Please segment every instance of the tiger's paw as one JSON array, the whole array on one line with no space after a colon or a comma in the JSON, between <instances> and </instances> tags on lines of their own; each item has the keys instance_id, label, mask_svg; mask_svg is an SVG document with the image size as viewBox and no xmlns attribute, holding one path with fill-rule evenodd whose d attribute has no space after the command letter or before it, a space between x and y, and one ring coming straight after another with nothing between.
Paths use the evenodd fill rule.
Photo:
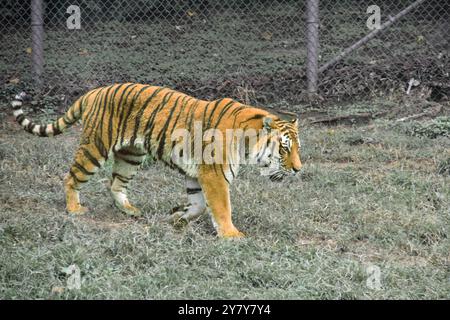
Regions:
<instances>
[{"instance_id":1,"label":"tiger's paw","mask_svg":"<svg viewBox=\"0 0 450 320\"><path fill-rule=\"evenodd\" d=\"M138 217L142 216L142 214L141 210L135 207L130 204L127 204L121 205L116 202L115 204L119 210L126 214L127 215L133 217Z\"/></svg>"},{"instance_id":2,"label":"tiger's paw","mask_svg":"<svg viewBox=\"0 0 450 320\"><path fill-rule=\"evenodd\" d=\"M67 206L67 208L66 209L69 214L78 215L82 215L88 212L90 210L86 207L82 206L78 204L79 205L73 206Z\"/></svg>"},{"instance_id":3,"label":"tiger's paw","mask_svg":"<svg viewBox=\"0 0 450 320\"><path fill-rule=\"evenodd\" d=\"M185 205L178 206L172 209L169 213L168 217L162 219L163 222L168 222L172 224L177 227L181 227L187 225L190 221L194 220L204 213L205 209L200 207L196 207L189 204Z\"/></svg>"},{"instance_id":4,"label":"tiger's paw","mask_svg":"<svg viewBox=\"0 0 450 320\"><path fill-rule=\"evenodd\" d=\"M233 229L223 231L219 231L218 236L221 238L231 239L235 239L244 238L245 237L244 233L240 232L238 229L235 228Z\"/></svg>"},{"instance_id":5,"label":"tiger's paw","mask_svg":"<svg viewBox=\"0 0 450 320\"><path fill-rule=\"evenodd\" d=\"M170 223L174 225L176 227L181 227L187 225L189 221L186 219L184 217L188 209L188 206L181 205L181 206L174 207L169 213L169 215L161 220L161 221Z\"/></svg>"},{"instance_id":6,"label":"tiger's paw","mask_svg":"<svg viewBox=\"0 0 450 320\"><path fill-rule=\"evenodd\" d=\"M189 218L188 220L185 216L185 211L179 211L175 212L170 216L168 221L172 224L174 228L179 229L181 229L185 227L189 224Z\"/></svg>"}]
</instances>

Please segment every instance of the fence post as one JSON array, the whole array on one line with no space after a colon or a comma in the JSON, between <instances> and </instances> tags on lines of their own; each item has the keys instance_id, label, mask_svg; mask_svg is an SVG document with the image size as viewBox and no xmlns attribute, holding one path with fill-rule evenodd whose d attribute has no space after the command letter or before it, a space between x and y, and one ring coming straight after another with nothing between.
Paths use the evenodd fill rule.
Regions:
<instances>
[{"instance_id":1,"label":"fence post","mask_svg":"<svg viewBox=\"0 0 450 320\"><path fill-rule=\"evenodd\" d=\"M31 0L31 16L32 38L32 62L33 76L35 83L38 87L41 87L43 83L43 79L42 78L44 61L43 44L44 33L43 18L43 0Z\"/></svg>"},{"instance_id":2,"label":"fence post","mask_svg":"<svg viewBox=\"0 0 450 320\"><path fill-rule=\"evenodd\" d=\"M307 84L307 88L308 94L313 94L317 93L318 77L318 60L319 38L319 0L306 0L306 33L307 59L306 64Z\"/></svg>"}]
</instances>

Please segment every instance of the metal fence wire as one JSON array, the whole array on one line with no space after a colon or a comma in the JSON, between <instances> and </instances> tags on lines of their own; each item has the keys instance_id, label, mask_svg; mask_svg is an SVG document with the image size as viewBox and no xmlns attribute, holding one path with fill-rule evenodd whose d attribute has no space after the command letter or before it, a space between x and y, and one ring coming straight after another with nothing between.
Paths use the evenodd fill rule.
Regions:
<instances>
[{"instance_id":1,"label":"metal fence wire","mask_svg":"<svg viewBox=\"0 0 450 320\"><path fill-rule=\"evenodd\" d=\"M18 87L75 96L86 90L106 83L131 81L170 86L202 98L229 96L253 103L270 103L278 101L299 102L307 95L316 94L326 99L343 99L375 96L408 91L411 87L444 88L449 87L450 2L441 0L344 0L340 1L320 0L176 0L172 1L154 0L54 0L4 1L0 10L1 47L0 81L5 89L17 91Z\"/></svg>"}]
</instances>

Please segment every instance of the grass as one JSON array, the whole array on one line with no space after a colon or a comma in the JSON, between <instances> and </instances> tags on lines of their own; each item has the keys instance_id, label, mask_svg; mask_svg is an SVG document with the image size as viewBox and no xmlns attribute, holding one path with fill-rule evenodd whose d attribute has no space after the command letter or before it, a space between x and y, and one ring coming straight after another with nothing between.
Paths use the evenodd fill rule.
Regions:
<instances>
[{"instance_id":1,"label":"grass","mask_svg":"<svg viewBox=\"0 0 450 320\"><path fill-rule=\"evenodd\" d=\"M137 220L127 218L112 206L107 186L110 173L108 166L93 178L84 189L83 200L91 210L86 216L72 217L65 213L62 179L70 163L77 144L79 128L74 128L61 136L46 139L30 136L2 115L0 140L0 299L32 298L59 299L141 298L154 299L183 298L326 299L448 299L450 295L449 275L450 176L438 168L449 159L450 139L444 136L434 138L410 136L403 130L396 130L390 121L385 120L362 126L345 126L327 127L302 125L302 153L304 168L300 176L289 178L281 184L271 183L254 168L245 167L232 188L233 217L236 225L248 235L246 239L235 241L218 239L207 215L179 230L159 221L173 207L186 199L182 176L159 164L146 165L136 177L131 187L131 198L145 213L144 218ZM70 290L68 284L69 277L63 270L75 264L81 271L81 288ZM372 266L381 268L381 288L377 291L366 284Z\"/></svg>"}]
</instances>

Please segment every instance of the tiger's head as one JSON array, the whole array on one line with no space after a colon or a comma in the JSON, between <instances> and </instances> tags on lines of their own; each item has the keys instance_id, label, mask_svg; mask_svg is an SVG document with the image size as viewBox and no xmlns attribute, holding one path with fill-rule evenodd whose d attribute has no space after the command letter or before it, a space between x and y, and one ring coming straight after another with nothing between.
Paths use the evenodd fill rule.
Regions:
<instances>
[{"instance_id":1,"label":"tiger's head","mask_svg":"<svg viewBox=\"0 0 450 320\"><path fill-rule=\"evenodd\" d=\"M257 164L262 167L267 167L269 176L272 181L281 181L285 176L294 174L300 171L302 164L300 158L300 143L298 129L298 119L288 120L283 120L279 118L267 116L262 119L263 123L263 129L264 135L259 141L256 147L255 159Z\"/></svg>"}]
</instances>

